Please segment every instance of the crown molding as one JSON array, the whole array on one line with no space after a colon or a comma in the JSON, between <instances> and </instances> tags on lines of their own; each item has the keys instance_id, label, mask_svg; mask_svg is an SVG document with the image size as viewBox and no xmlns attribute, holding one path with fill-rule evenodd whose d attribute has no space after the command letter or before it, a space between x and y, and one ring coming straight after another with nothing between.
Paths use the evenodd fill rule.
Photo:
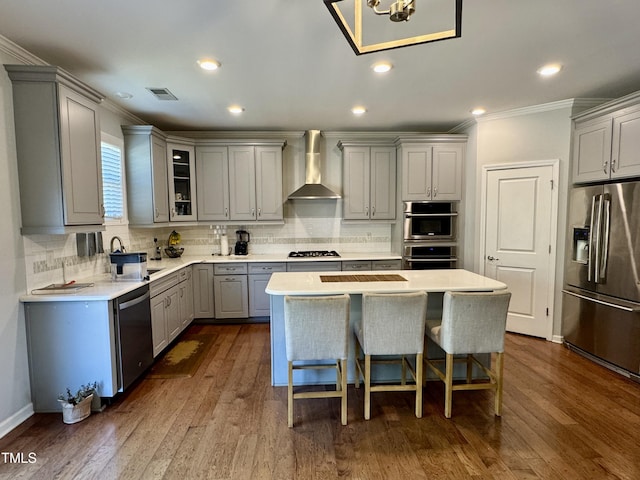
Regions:
<instances>
[{"instance_id":1,"label":"crown molding","mask_svg":"<svg viewBox=\"0 0 640 480\"><path fill-rule=\"evenodd\" d=\"M48 65L48 63L28 51L2 35L0 35L0 52L6 53L14 58L22 64L31 65Z\"/></svg>"},{"instance_id":2,"label":"crown molding","mask_svg":"<svg viewBox=\"0 0 640 480\"><path fill-rule=\"evenodd\" d=\"M125 109L111 100L106 97L100 105L100 106L112 112L126 120L129 124L136 125L143 125L149 123Z\"/></svg>"}]
</instances>

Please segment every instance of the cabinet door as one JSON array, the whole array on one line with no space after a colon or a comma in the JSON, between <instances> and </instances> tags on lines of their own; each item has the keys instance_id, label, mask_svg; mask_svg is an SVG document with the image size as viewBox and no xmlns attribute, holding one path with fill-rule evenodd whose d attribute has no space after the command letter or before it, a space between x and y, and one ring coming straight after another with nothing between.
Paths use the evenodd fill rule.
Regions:
<instances>
[{"instance_id":1,"label":"cabinet door","mask_svg":"<svg viewBox=\"0 0 640 480\"><path fill-rule=\"evenodd\" d=\"M343 218L349 220L353 219L357 220L370 218L370 148L365 146L359 147L355 146L353 147L345 147L343 151Z\"/></svg>"},{"instance_id":2,"label":"cabinet door","mask_svg":"<svg viewBox=\"0 0 640 480\"><path fill-rule=\"evenodd\" d=\"M613 149L611 161L611 178L622 178L640 176L640 109L632 112L619 116L614 117L613 122Z\"/></svg>"},{"instance_id":3,"label":"cabinet door","mask_svg":"<svg viewBox=\"0 0 640 480\"><path fill-rule=\"evenodd\" d=\"M370 216L372 220L387 220L396 218L396 150L392 147L372 147L370 157Z\"/></svg>"},{"instance_id":4,"label":"cabinet door","mask_svg":"<svg viewBox=\"0 0 640 480\"><path fill-rule=\"evenodd\" d=\"M194 318L215 318L214 301L213 268L213 264L195 264L193 267L193 294Z\"/></svg>"},{"instance_id":5,"label":"cabinet door","mask_svg":"<svg viewBox=\"0 0 640 480\"><path fill-rule=\"evenodd\" d=\"M463 151L464 147L461 145L437 145L433 147L432 156L432 176L431 199L448 201L461 200L462 192L462 177Z\"/></svg>"},{"instance_id":6,"label":"cabinet door","mask_svg":"<svg viewBox=\"0 0 640 480\"><path fill-rule=\"evenodd\" d=\"M196 203L195 162L194 148L190 146L169 144L167 146L168 156L167 160L168 166L168 186L169 188L168 199L170 207L170 221L193 221L197 220Z\"/></svg>"},{"instance_id":7,"label":"cabinet door","mask_svg":"<svg viewBox=\"0 0 640 480\"><path fill-rule=\"evenodd\" d=\"M179 291L179 287L176 285L164 293L167 298L167 303L165 313L166 325L167 323L168 341L170 342L177 337L181 330L180 306Z\"/></svg>"},{"instance_id":8,"label":"cabinet door","mask_svg":"<svg viewBox=\"0 0 640 480\"><path fill-rule=\"evenodd\" d=\"M257 220L283 220L283 199L282 176L282 149L279 147L255 147L255 169Z\"/></svg>"},{"instance_id":9,"label":"cabinet door","mask_svg":"<svg viewBox=\"0 0 640 480\"><path fill-rule=\"evenodd\" d=\"M432 148L429 146L408 146L402 148L402 200L431 200L431 195L432 172L431 170Z\"/></svg>"},{"instance_id":10,"label":"cabinet door","mask_svg":"<svg viewBox=\"0 0 640 480\"><path fill-rule=\"evenodd\" d=\"M197 202L197 212L198 220L217 221L229 220L229 167L227 147L220 147L198 146L196 150L196 174Z\"/></svg>"},{"instance_id":11,"label":"cabinet door","mask_svg":"<svg viewBox=\"0 0 640 480\"><path fill-rule=\"evenodd\" d=\"M247 275L215 275L214 280L215 313L216 319L233 318L248 318L248 298Z\"/></svg>"},{"instance_id":12,"label":"cabinet door","mask_svg":"<svg viewBox=\"0 0 640 480\"><path fill-rule=\"evenodd\" d=\"M59 84L58 88L59 102L60 138L60 146L62 158L62 175L64 212L66 225L87 225L103 223L102 177L101 168L99 115L95 103Z\"/></svg>"},{"instance_id":13,"label":"cabinet door","mask_svg":"<svg viewBox=\"0 0 640 480\"><path fill-rule=\"evenodd\" d=\"M376 270L402 270L402 262L399 258L398 260L373 260L371 263L371 269L375 271Z\"/></svg>"},{"instance_id":14,"label":"cabinet door","mask_svg":"<svg viewBox=\"0 0 640 480\"><path fill-rule=\"evenodd\" d=\"M233 146L229 147L229 194L230 220L256 220L257 214L256 200L255 153L255 148L252 146Z\"/></svg>"},{"instance_id":15,"label":"cabinet door","mask_svg":"<svg viewBox=\"0 0 640 480\"><path fill-rule=\"evenodd\" d=\"M165 317L166 297L164 293L162 293L151 299L152 338L153 344L153 354L155 358L168 344L167 326Z\"/></svg>"},{"instance_id":16,"label":"cabinet door","mask_svg":"<svg viewBox=\"0 0 640 480\"><path fill-rule=\"evenodd\" d=\"M261 274L259 275L248 275L249 283L249 316L253 317L270 316L270 296L266 294L265 289L272 274Z\"/></svg>"},{"instance_id":17,"label":"cabinet door","mask_svg":"<svg viewBox=\"0 0 640 480\"><path fill-rule=\"evenodd\" d=\"M157 223L169 221L168 183L167 160L167 146L165 141L152 135L151 139L152 167L154 222Z\"/></svg>"},{"instance_id":18,"label":"cabinet door","mask_svg":"<svg viewBox=\"0 0 640 480\"><path fill-rule=\"evenodd\" d=\"M573 183L588 182L608 179L610 174L610 167L609 162L611 157L612 139L612 117L605 117L575 125L573 136Z\"/></svg>"},{"instance_id":19,"label":"cabinet door","mask_svg":"<svg viewBox=\"0 0 640 480\"><path fill-rule=\"evenodd\" d=\"M342 271L370 271L372 268L372 262L367 260L356 260L352 261L342 261Z\"/></svg>"},{"instance_id":20,"label":"cabinet door","mask_svg":"<svg viewBox=\"0 0 640 480\"><path fill-rule=\"evenodd\" d=\"M187 279L183 281L178 285L179 289L179 308L181 325L180 326L180 331L184 330L191 322L194 317L193 286L193 281L191 273L191 267L187 267L188 270L187 275Z\"/></svg>"}]
</instances>

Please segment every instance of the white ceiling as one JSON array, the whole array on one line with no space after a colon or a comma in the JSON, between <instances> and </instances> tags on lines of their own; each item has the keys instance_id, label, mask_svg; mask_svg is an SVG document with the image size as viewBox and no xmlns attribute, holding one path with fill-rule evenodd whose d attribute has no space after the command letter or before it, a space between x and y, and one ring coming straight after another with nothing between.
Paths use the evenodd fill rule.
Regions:
<instances>
[{"instance_id":1,"label":"white ceiling","mask_svg":"<svg viewBox=\"0 0 640 480\"><path fill-rule=\"evenodd\" d=\"M166 130L302 130L307 129L344 130L446 131L470 118L470 109L481 104L491 113L572 98L616 98L640 89L640 0L463 0L462 38L360 56L354 54L321 0L164 0L144 1L23 0L1 2L0 33L48 63L64 68L143 120ZM540 79L535 70L547 62L560 62L564 69L553 79ZM195 62L202 57L216 57L223 65L217 72L202 72ZM166 87L180 100L171 102L157 100L144 87ZM382 59L392 61L394 69L384 76L374 76L370 65ZM354 117L349 110L358 103L369 109L363 117ZM231 104L241 104L246 112L235 117L225 110ZM417 0L416 15L428 13L428 0ZM121 90L132 94L131 100L121 100L114 95Z\"/></svg>"}]
</instances>

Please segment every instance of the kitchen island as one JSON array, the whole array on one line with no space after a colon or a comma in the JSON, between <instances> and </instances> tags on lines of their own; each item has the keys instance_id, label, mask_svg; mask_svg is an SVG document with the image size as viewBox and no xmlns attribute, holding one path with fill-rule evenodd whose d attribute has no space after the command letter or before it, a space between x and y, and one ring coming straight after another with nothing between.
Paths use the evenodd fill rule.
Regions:
<instances>
[{"instance_id":1,"label":"kitchen island","mask_svg":"<svg viewBox=\"0 0 640 480\"><path fill-rule=\"evenodd\" d=\"M284 295L322 295L351 294L350 326L361 316L361 297L363 293L398 293L418 291L426 291L429 295L427 317L438 318L442 308L442 299L444 291L489 291L502 290L508 288L504 283L461 269L448 269L444 270L417 270L373 271L355 275L341 272L284 272L272 274L265 292L270 295L271 315L271 380L273 386L287 386L288 372L285 345L284 314ZM309 370L301 370L296 378L296 384L327 384L335 382L335 374L329 371ZM348 382L352 383L355 379L353 354L354 350L353 338L349 340ZM379 379L396 378L391 370L377 373Z\"/></svg>"}]
</instances>

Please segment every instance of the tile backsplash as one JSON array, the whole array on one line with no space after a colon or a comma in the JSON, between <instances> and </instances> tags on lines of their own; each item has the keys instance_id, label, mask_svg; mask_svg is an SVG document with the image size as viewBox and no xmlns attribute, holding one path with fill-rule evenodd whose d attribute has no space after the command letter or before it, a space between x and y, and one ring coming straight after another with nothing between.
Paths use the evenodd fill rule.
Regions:
<instances>
[{"instance_id":1,"label":"tile backsplash","mask_svg":"<svg viewBox=\"0 0 640 480\"><path fill-rule=\"evenodd\" d=\"M23 235L27 276L27 291L50 284L71 281L109 272L110 240L115 236L120 236L128 252L153 252L154 246L153 238L158 238L159 243L164 249L172 229L181 234L181 245L189 256L211 256L219 242L214 225L178 226L147 229L108 225L102 234L105 253L83 258L77 255L76 235ZM235 244L235 231L242 229L250 232L249 254L286 253L295 250L334 250L345 253L390 252L392 224L362 223L343 223L340 218L310 218L290 217L282 225L232 225L222 226L226 231L230 248Z\"/></svg>"}]
</instances>

